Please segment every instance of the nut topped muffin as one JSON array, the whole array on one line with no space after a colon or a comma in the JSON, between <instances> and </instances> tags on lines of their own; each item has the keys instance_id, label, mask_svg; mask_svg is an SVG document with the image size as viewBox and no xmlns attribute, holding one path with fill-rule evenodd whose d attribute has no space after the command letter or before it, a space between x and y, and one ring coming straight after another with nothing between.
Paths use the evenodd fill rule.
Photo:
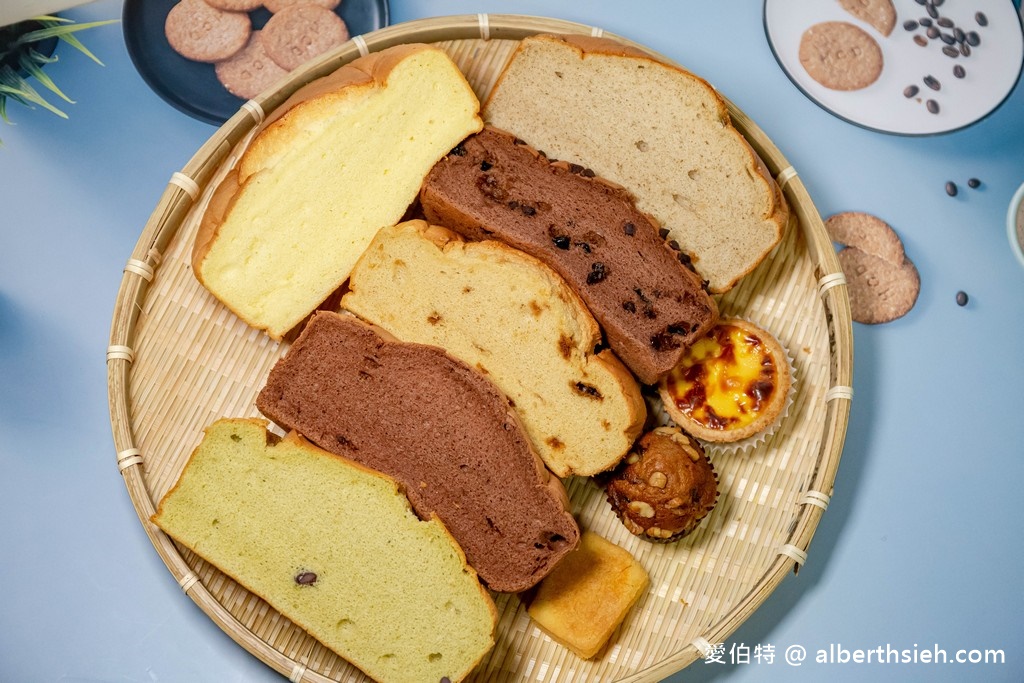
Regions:
<instances>
[{"instance_id":1,"label":"nut topped muffin","mask_svg":"<svg viewBox=\"0 0 1024 683\"><path fill-rule=\"evenodd\" d=\"M647 540L657 542L674 542L691 532L713 509L718 497L717 474L699 442L675 427L658 427L643 435L618 468L603 479L608 501L615 513L630 532Z\"/></svg>"},{"instance_id":2,"label":"nut topped muffin","mask_svg":"<svg viewBox=\"0 0 1024 683\"><path fill-rule=\"evenodd\" d=\"M766 435L776 424L789 402L792 383L792 371L789 359L781 344L770 333L748 321L737 319L723 319L706 335L691 346L679 364L659 382L659 394L668 415L681 427L698 438L709 442L735 443L757 435Z\"/></svg>"}]
</instances>

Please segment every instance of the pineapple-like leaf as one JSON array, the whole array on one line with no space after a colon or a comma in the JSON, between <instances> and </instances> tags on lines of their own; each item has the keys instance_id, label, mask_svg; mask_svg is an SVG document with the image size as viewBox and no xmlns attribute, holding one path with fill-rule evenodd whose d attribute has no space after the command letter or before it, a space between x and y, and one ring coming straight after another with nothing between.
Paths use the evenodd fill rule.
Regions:
<instances>
[{"instance_id":1,"label":"pineapple-like leaf","mask_svg":"<svg viewBox=\"0 0 1024 683\"><path fill-rule=\"evenodd\" d=\"M42 57L37 51L31 50L30 54L22 55L19 63L26 73L33 77L46 88L68 103L74 103L54 82L31 53L36 55ZM45 60L44 63L51 61L56 60Z\"/></svg>"},{"instance_id":2,"label":"pineapple-like leaf","mask_svg":"<svg viewBox=\"0 0 1024 683\"><path fill-rule=\"evenodd\" d=\"M68 118L67 114L50 103L35 90L27 81L8 66L4 66L0 71L0 91L19 102L27 105L36 104L62 118Z\"/></svg>"},{"instance_id":3,"label":"pineapple-like leaf","mask_svg":"<svg viewBox=\"0 0 1024 683\"><path fill-rule=\"evenodd\" d=\"M102 65L101 61L72 34L76 32L113 23L118 20L109 20L90 22L80 24L68 25L68 19L47 15L34 18L34 20L43 24L44 28L26 32L15 42L22 44L37 42L54 37L58 38L77 49L97 63Z\"/></svg>"}]
</instances>

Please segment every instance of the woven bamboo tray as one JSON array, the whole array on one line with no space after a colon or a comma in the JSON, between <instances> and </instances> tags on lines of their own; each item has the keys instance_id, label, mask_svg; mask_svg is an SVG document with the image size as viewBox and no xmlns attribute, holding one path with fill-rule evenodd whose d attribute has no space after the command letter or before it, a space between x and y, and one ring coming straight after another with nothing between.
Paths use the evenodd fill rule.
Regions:
<instances>
[{"instance_id":1,"label":"woven bamboo tray","mask_svg":"<svg viewBox=\"0 0 1024 683\"><path fill-rule=\"evenodd\" d=\"M496 596L499 613L497 645L474 674L479 681L656 681L689 665L726 639L807 556L808 546L831 494L845 436L852 393L852 325L845 280L819 216L794 169L760 129L729 102L734 122L762 157L784 191L794 214L783 241L766 261L721 300L722 313L746 317L773 332L789 350L795 364L796 395L783 425L761 446L745 455L711 452L721 479L719 506L694 534L675 544L652 544L631 536L612 515L601 491L587 478L565 482L579 523L633 552L651 575L651 587L598 658L585 662L552 641L530 622L517 596ZM183 591L223 630L247 650L292 681L361 681L365 677L250 593L187 550L180 548L148 521L158 501L174 483L205 427L219 417L258 415L253 403L270 370L288 348L247 327L203 289L192 275L189 260L194 233L208 194L258 123L298 87L366 53L405 42L436 43L454 57L483 101L520 38L540 32L602 34L645 48L592 27L552 19L505 15L467 15L415 21L361 36L288 77L269 93L247 103L210 138L181 171L173 174L126 265L115 308L107 357L110 412L118 466L144 529Z\"/></svg>"}]
</instances>

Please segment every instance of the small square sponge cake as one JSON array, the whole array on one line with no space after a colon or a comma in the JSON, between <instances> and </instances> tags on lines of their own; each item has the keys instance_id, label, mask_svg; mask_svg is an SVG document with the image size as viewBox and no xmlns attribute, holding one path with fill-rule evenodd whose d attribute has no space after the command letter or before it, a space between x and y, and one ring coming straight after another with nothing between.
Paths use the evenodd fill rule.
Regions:
<instances>
[{"instance_id":1,"label":"small square sponge cake","mask_svg":"<svg viewBox=\"0 0 1024 683\"><path fill-rule=\"evenodd\" d=\"M650 584L648 574L629 552L593 532L583 532L578 548L566 556L539 585L527 609L529 616L554 639L585 659L594 658Z\"/></svg>"}]
</instances>

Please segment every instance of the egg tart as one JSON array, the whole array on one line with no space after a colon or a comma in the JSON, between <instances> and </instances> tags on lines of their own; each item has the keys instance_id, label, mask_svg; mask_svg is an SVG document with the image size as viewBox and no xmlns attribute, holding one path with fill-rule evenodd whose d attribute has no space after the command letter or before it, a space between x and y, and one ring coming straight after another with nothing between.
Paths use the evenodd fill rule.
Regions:
<instances>
[{"instance_id":1,"label":"egg tart","mask_svg":"<svg viewBox=\"0 0 1024 683\"><path fill-rule=\"evenodd\" d=\"M715 443L737 443L758 435L766 436L777 424L789 402L792 384L792 369L789 357L777 339L764 329L743 319L722 319L707 334L692 345L676 367L664 376L659 383L659 396L669 417L683 429L702 440Z\"/></svg>"}]
</instances>

